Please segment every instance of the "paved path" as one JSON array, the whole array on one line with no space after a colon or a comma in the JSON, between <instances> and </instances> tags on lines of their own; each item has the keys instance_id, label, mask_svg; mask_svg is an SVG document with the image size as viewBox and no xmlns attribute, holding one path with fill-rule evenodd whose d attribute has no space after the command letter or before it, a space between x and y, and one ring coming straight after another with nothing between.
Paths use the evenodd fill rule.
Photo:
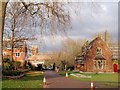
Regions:
<instances>
[{"instance_id":1,"label":"paved path","mask_svg":"<svg viewBox=\"0 0 120 90\"><path fill-rule=\"evenodd\" d=\"M53 71L46 71L45 70L44 75L46 78L46 80L47 84L42 87L45 88L90 88L90 82L84 82L77 80L72 80L68 78L60 76L59 74ZM95 86L98 88L105 88L105 86L104 85L100 85L96 83L94 83L94 87Z\"/></svg>"}]
</instances>

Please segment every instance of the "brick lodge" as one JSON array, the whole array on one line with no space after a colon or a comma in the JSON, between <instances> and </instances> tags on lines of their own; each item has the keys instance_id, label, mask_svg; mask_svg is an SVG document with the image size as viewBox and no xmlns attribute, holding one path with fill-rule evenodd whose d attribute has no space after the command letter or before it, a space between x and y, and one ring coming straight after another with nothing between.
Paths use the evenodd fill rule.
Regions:
<instances>
[{"instance_id":1,"label":"brick lodge","mask_svg":"<svg viewBox=\"0 0 120 90\"><path fill-rule=\"evenodd\" d=\"M113 55L111 50L107 43L99 36L97 37L88 44L87 42L85 43L81 49L82 54L80 55L82 56L77 56L75 60L75 62L74 69L77 70L87 72L117 72L118 64L114 62L115 58L113 61Z\"/></svg>"}]
</instances>

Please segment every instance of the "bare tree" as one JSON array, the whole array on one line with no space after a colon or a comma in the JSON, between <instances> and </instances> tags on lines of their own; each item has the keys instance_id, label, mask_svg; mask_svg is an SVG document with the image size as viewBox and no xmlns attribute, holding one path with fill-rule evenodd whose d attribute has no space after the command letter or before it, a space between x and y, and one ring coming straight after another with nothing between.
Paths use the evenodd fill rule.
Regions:
<instances>
[{"instance_id":1,"label":"bare tree","mask_svg":"<svg viewBox=\"0 0 120 90\"><path fill-rule=\"evenodd\" d=\"M21 6L22 10L23 11L18 11L18 13L25 13L29 15L33 18L37 17L39 20L38 25L39 25L41 29L40 30L42 36L43 33L49 35L47 34L52 34L52 35L61 32L59 31L63 31L65 32L66 27L69 25L70 21L69 13L67 9L65 9L65 5L64 3L52 2L28 2L30 3L25 2L22 0L20 0L19 5ZM1 49L2 47L2 40L4 27L5 15L6 11L7 3L9 2L5 2L0 4L4 5L3 6L2 11L3 11L2 16L2 28L0 29L2 33L1 34L1 39L0 37L1 43ZM13 29L15 29L15 27L13 24L12 29L12 31L14 31ZM14 37L14 34L13 32L12 35ZM13 38L12 37L12 41L15 39ZM14 2L12 3L16 3L18 2ZM13 22L14 23L15 23L14 19ZM6 17L10 17L8 16L6 16ZM13 49L13 46L12 47ZM2 53L2 50L1 51Z\"/></svg>"},{"instance_id":2,"label":"bare tree","mask_svg":"<svg viewBox=\"0 0 120 90\"><path fill-rule=\"evenodd\" d=\"M10 61L13 61L13 49L15 46L17 42L19 42L23 41L24 36L25 38L24 33L26 31L22 31L25 29L27 17L26 13L22 13L23 11L23 7L19 5L21 5L21 3L17 2L13 2L15 3L9 3L6 10L5 26L5 28L4 32L8 32L4 35L6 36L6 34L8 34L7 37L8 35L11 42L10 41L11 46L10 44L11 48L11 54Z\"/></svg>"},{"instance_id":3,"label":"bare tree","mask_svg":"<svg viewBox=\"0 0 120 90\"><path fill-rule=\"evenodd\" d=\"M0 60L2 61L3 60L2 57L2 41L3 43L2 39L3 41L3 36L4 24L6 11L7 3L9 2L4 2L0 1L0 26L1 24L0 29Z\"/></svg>"},{"instance_id":4,"label":"bare tree","mask_svg":"<svg viewBox=\"0 0 120 90\"><path fill-rule=\"evenodd\" d=\"M44 34L48 35L49 34L53 35L54 34L60 33L60 31L64 31L64 33L67 27L67 25L68 27L70 23L70 19L69 12L66 7L67 7L67 4L60 2L45 2L47 1L40 3L42 2L38 3L26 3L22 1L24 0L21 0L26 9L26 12L27 10L29 14L30 12L30 16L31 14L33 18L34 16L34 20L36 17L39 23L41 35Z\"/></svg>"},{"instance_id":5,"label":"bare tree","mask_svg":"<svg viewBox=\"0 0 120 90\"><path fill-rule=\"evenodd\" d=\"M81 47L83 43L83 41L81 40L76 40L68 39L64 41L63 40L62 47L62 52L63 50L62 57L64 61L65 59L66 64L67 62L69 66L73 66L74 65L75 57L79 55L81 55Z\"/></svg>"},{"instance_id":6,"label":"bare tree","mask_svg":"<svg viewBox=\"0 0 120 90\"><path fill-rule=\"evenodd\" d=\"M58 66L59 66L60 70L63 69L65 69L65 65L70 66L68 67L74 66L75 57L79 55L81 55L81 48L84 42L83 40L74 40L69 38L65 40L62 42L62 47L61 51L60 51L53 53L52 60L48 62L52 64L53 63L57 64L55 65Z\"/></svg>"}]
</instances>

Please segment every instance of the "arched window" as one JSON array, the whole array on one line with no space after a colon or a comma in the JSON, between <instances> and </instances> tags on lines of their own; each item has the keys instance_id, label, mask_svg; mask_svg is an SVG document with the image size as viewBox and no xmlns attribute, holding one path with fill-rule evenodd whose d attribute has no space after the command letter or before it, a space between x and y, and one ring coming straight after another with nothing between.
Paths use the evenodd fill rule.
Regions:
<instances>
[{"instance_id":1,"label":"arched window","mask_svg":"<svg viewBox=\"0 0 120 90\"><path fill-rule=\"evenodd\" d=\"M94 69L96 69L101 70L105 68L105 60L95 60L93 61L94 63Z\"/></svg>"}]
</instances>

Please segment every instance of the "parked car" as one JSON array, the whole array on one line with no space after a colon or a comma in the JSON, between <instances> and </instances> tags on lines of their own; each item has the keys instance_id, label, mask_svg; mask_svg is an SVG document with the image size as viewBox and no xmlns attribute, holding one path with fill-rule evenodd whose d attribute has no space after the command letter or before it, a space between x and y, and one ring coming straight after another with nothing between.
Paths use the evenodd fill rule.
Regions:
<instances>
[{"instance_id":1,"label":"parked car","mask_svg":"<svg viewBox=\"0 0 120 90\"><path fill-rule=\"evenodd\" d=\"M52 70L53 69L52 66L48 66L47 68L48 70Z\"/></svg>"}]
</instances>

